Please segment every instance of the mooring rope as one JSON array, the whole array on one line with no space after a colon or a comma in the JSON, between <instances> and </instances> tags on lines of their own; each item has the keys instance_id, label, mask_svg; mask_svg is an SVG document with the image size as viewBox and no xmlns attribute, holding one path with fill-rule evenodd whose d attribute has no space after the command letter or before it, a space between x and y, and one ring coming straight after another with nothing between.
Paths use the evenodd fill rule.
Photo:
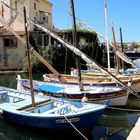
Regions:
<instances>
[{"instance_id":1,"label":"mooring rope","mask_svg":"<svg viewBox=\"0 0 140 140\"><path fill-rule=\"evenodd\" d=\"M135 109L131 109L119 108L107 106L106 108L111 109L123 111L134 112L140 112L140 110Z\"/></svg>"},{"instance_id":2,"label":"mooring rope","mask_svg":"<svg viewBox=\"0 0 140 140\"><path fill-rule=\"evenodd\" d=\"M82 137L86 140L87 140L89 139L85 136L83 135L85 134L83 134L72 124L64 114L64 118L69 122L67 123L71 123L70 124Z\"/></svg>"}]
</instances>

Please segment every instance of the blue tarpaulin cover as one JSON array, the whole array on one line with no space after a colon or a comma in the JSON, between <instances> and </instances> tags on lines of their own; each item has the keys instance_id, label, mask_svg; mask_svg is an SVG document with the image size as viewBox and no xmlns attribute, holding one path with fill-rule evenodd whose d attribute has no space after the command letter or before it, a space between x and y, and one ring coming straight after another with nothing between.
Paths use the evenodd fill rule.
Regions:
<instances>
[{"instance_id":1,"label":"blue tarpaulin cover","mask_svg":"<svg viewBox=\"0 0 140 140\"><path fill-rule=\"evenodd\" d=\"M61 87L56 86L52 85L48 85L45 84L38 86L35 88L35 90L48 92L57 93L58 91L64 89Z\"/></svg>"}]
</instances>

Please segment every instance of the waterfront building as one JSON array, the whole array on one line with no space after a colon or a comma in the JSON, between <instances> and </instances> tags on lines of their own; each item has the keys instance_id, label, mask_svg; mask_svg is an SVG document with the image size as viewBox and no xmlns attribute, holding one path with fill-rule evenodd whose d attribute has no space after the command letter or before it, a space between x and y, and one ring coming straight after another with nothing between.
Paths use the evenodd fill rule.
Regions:
<instances>
[{"instance_id":1,"label":"waterfront building","mask_svg":"<svg viewBox=\"0 0 140 140\"><path fill-rule=\"evenodd\" d=\"M24 46L20 43L13 34L8 32L2 24L0 24L0 70L14 70L19 69L19 65L24 58L26 54L26 50ZM52 4L47 0L0 0L0 2L4 2L5 3L11 7L23 13L23 9L24 5L26 9L26 14L31 20L35 21L39 24L51 30L53 28L52 19ZM2 3L0 3L0 17L4 18L5 20L13 30L17 32L20 36L25 37L24 20L23 16L18 15L18 14L7 7ZM29 23L28 26L29 34L34 33L38 33L40 34L40 38L41 46L46 47L49 43L49 36L45 34L39 29L35 26L33 24Z\"/></svg>"}]
</instances>

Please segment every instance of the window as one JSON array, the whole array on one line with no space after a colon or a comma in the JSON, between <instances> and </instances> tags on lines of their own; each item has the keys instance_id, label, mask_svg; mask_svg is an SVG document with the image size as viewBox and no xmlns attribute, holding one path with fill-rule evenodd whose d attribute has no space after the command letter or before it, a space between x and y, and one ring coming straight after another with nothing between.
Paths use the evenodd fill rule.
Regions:
<instances>
[{"instance_id":1,"label":"window","mask_svg":"<svg viewBox=\"0 0 140 140\"><path fill-rule=\"evenodd\" d=\"M36 3L34 3L34 10L36 10Z\"/></svg>"},{"instance_id":2,"label":"window","mask_svg":"<svg viewBox=\"0 0 140 140\"><path fill-rule=\"evenodd\" d=\"M47 18L43 17L43 21L47 20L45 19Z\"/></svg>"},{"instance_id":3,"label":"window","mask_svg":"<svg viewBox=\"0 0 140 140\"><path fill-rule=\"evenodd\" d=\"M48 23L48 14L43 11L39 11L39 13L40 23L45 24L43 23Z\"/></svg>"},{"instance_id":4,"label":"window","mask_svg":"<svg viewBox=\"0 0 140 140\"><path fill-rule=\"evenodd\" d=\"M4 46L7 47L17 47L17 40L18 39L14 38L10 37L12 38L4 38Z\"/></svg>"}]
</instances>

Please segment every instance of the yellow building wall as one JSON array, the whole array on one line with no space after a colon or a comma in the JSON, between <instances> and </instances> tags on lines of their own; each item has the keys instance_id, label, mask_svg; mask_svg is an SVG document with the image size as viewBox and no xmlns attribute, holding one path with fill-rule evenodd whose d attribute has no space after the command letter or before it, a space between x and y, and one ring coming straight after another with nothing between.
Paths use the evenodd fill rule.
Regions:
<instances>
[{"instance_id":1,"label":"yellow building wall","mask_svg":"<svg viewBox=\"0 0 140 140\"><path fill-rule=\"evenodd\" d=\"M52 28L52 4L48 3L43 0L18 0L18 1L16 0L12 0L12 6L13 8L17 8L18 11L23 12L23 8L25 5L26 11L26 16L30 18L32 20L34 20L34 17L37 17L39 16L39 11L43 11L47 13L48 13L48 24L45 24L43 25L50 29ZM19 15L17 15L16 19L12 25L10 26L16 31L22 31L26 30L24 28L24 17ZM34 24L33 26L30 22L29 26L29 30L31 31L34 30ZM36 9L34 9L34 3L36 3ZM15 7L15 2L17 1L17 7ZM15 16L15 12L12 12L13 16ZM38 17L37 19L37 21L39 21Z\"/></svg>"}]
</instances>

